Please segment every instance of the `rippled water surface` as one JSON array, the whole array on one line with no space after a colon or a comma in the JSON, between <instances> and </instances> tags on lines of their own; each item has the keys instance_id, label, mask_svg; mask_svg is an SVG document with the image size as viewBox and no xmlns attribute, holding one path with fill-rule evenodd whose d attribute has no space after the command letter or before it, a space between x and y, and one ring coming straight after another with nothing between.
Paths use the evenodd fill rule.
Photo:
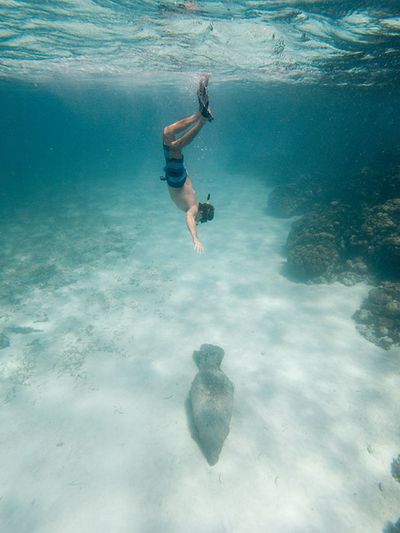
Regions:
<instances>
[{"instance_id":1,"label":"rippled water surface","mask_svg":"<svg viewBox=\"0 0 400 533\"><path fill-rule=\"evenodd\" d=\"M41 80L61 76L85 78L117 76L124 80L146 83L150 81L173 81L190 73L209 69L214 75L214 81L237 79L244 80L285 81L375 85L397 83L399 76L400 13L398 1L379 2L314 0L290 1L219 1L87 0L37 1L15 0L0 0L0 77Z\"/></svg>"}]
</instances>

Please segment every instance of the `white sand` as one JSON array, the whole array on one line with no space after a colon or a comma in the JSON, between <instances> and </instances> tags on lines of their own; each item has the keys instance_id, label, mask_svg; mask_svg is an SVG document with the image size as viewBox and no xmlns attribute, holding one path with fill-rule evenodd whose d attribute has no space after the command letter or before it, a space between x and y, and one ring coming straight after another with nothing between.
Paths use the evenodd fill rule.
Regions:
<instances>
[{"instance_id":1,"label":"white sand","mask_svg":"<svg viewBox=\"0 0 400 533\"><path fill-rule=\"evenodd\" d=\"M181 214L172 205L163 184L144 175L142 184L85 185L85 191L72 191L59 206L41 208L39 199L18 213L18 218L2 225L3 238L9 243L9 269L17 266L26 264L29 271L34 260L29 253L30 242L35 244L42 261L57 265L58 274L39 285L21 288L22 299L1 309L0 326L10 340L10 347L0 350L1 405L0 410L0 533L259 533L377 533L400 514L400 486L390 475L390 462L399 452L400 350L385 352L358 335L351 317L369 288L363 284L348 288L339 284L310 286L292 283L281 275L282 250L291 222L270 218L265 211L268 190L257 178L220 177L218 183L197 180L201 199L211 190L217 218L199 230L208 252L203 256L195 255ZM230 432L216 466L210 468L189 433L184 404L197 369L191 355L203 343L216 343L226 350L222 368L235 386L234 409ZM18 326L42 330L25 333L6 329Z\"/></svg>"}]
</instances>

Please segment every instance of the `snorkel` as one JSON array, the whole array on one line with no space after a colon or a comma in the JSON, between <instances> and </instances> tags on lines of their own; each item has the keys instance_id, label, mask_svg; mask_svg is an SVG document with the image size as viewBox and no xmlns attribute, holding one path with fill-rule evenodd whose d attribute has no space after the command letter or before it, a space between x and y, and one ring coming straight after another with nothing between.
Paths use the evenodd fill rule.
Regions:
<instances>
[{"instance_id":1,"label":"snorkel","mask_svg":"<svg viewBox=\"0 0 400 533\"><path fill-rule=\"evenodd\" d=\"M202 204L202 203L199 202L199 218L196 222L196 226L200 223L204 223L208 221L211 221L214 217L214 207L209 203L210 197L210 192L207 197L206 202Z\"/></svg>"}]
</instances>

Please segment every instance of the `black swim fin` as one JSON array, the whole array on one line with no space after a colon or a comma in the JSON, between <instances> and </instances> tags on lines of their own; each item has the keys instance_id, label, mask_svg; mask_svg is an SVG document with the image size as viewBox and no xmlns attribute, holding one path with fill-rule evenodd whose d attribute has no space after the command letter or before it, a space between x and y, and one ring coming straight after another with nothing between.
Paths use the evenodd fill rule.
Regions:
<instances>
[{"instance_id":1,"label":"black swim fin","mask_svg":"<svg viewBox=\"0 0 400 533\"><path fill-rule=\"evenodd\" d=\"M214 117L213 116L209 107L208 85L209 77L208 75L205 75L200 78L199 87L197 93L199 104L199 111L207 120L212 121Z\"/></svg>"}]
</instances>

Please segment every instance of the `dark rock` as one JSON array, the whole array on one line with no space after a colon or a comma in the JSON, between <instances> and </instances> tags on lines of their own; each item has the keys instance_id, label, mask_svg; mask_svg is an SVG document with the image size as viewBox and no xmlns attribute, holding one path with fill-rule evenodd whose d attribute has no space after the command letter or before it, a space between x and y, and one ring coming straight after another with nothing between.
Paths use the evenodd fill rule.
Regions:
<instances>
[{"instance_id":1,"label":"dark rock","mask_svg":"<svg viewBox=\"0 0 400 533\"><path fill-rule=\"evenodd\" d=\"M362 216L363 220L361 226L358 231L352 237L352 245L356 248L365 256L366 260L382 279L400 279L400 198L396 198L370 208L365 209Z\"/></svg>"},{"instance_id":2,"label":"dark rock","mask_svg":"<svg viewBox=\"0 0 400 533\"><path fill-rule=\"evenodd\" d=\"M385 527L383 531L383 533L400 533L400 518L395 522L397 523L388 522Z\"/></svg>"},{"instance_id":3,"label":"dark rock","mask_svg":"<svg viewBox=\"0 0 400 533\"><path fill-rule=\"evenodd\" d=\"M336 202L325 209L318 209L306 215L301 219L293 223L287 241L287 272L291 277L300 281L312 281L316 282L327 281L333 281L338 275L346 270L343 266L346 260L345 235L348 219L351 215L349 207Z\"/></svg>"},{"instance_id":4,"label":"dark rock","mask_svg":"<svg viewBox=\"0 0 400 533\"><path fill-rule=\"evenodd\" d=\"M393 459L391 466L391 472L393 477L396 481L400 482L400 453L396 459Z\"/></svg>"},{"instance_id":5,"label":"dark rock","mask_svg":"<svg viewBox=\"0 0 400 533\"><path fill-rule=\"evenodd\" d=\"M379 346L385 349L389 349L394 345L400 344L400 283L392 282L383 282L376 288L371 289L367 297L362 304L360 309L352 316L358 325L357 327L360 333L370 341Z\"/></svg>"},{"instance_id":6,"label":"dark rock","mask_svg":"<svg viewBox=\"0 0 400 533\"><path fill-rule=\"evenodd\" d=\"M295 246L288 252L287 261L287 272L293 277L301 281L322 281L322 276L328 276L333 275L338 262L338 255L336 249L331 243L317 244L308 243Z\"/></svg>"}]
</instances>

